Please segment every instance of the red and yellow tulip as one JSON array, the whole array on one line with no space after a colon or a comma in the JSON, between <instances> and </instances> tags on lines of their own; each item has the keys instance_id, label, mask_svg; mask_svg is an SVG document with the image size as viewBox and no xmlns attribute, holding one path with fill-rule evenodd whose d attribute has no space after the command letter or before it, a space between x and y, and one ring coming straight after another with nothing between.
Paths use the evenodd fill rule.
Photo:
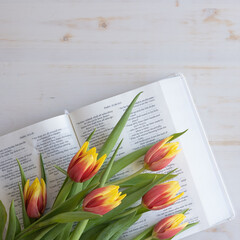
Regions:
<instances>
[{"instance_id":1,"label":"red and yellow tulip","mask_svg":"<svg viewBox=\"0 0 240 240\"><path fill-rule=\"evenodd\" d=\"M145 156L144 160L144 164L145 168L150 170L153 171L158 171L166 167L174 158L181 150L182 149L177 149L179 145L179 143L178 142L174 142L170 143L169 142L173 136L171 136L162 140L149 149Z\"/></svg>"},{"instance_id":2,"label":"red and yellow tulip","mask_svg":"<svg viewBox=\"0 0 240 240\"><path fill-rule=\"evenodd\" d=\"M181 188L178 182L176 181L169 181L169 182L156 185L145 194L142 199L142 205L146 208L150 210L159 210L167 207L171 205L177 201L184 193L182 193L177 196L176 195L180 189Z\"/></svg>"},{"instance_id":3,"label":"red and yellow tulip","mask_svg":"<svg viewBox=\"0 0 240 240\"><path fill-rule=\"evenodd\" d=\"M101 158L97 160L98 153L96 153L96 149L95 147L88 150L88 148L89 142L85 142L81 148L77 153L72 159L70 163L67 171L69 176L73 181L78 182L83 182L91 178L98 172L106 158L106 154L104 154Z\"/></svg>"},{"instance_id":4,"label":"red and yellow tulip","mask_svg":"<svg viewBox=\"0 0 240 240\"><path fill-rule=\"evenodd\" d=\"M47 196L46 185L43 179L41 177L41 181L40 183L38 178L36 178L33 183L29 186L29 182L30 182L28 179L24 187L24 193L23 191L25 206L27 214L30 218L39 218L43 213L45 209L47 201Z\"/></svg>"},{"instance_id":5,"label":"red and yellow tulip","mask_svg":"<svg viewBox=\"0 0 240 240\"><path fill-rule=\"evenodd\" d=\"M169 239L173 237L178 233L184 229L188 224L187 222L183 224L180 223L185 219L185 215L183 214L176 214L172 216L170 216L165 218L155 225L152 236L160 240Z\"/></svg>"},{"instance_id":6,"label":"red and yellow tulip","mask_svg":"<svg viewBox=\"0 0 240 240\"><path fill-rule=\"evenodd\" d=\"M96 189L89 193L85 198L83 202L83 207L84 211L92 212L93 213L103 215L120 205L123 198L125 198L126 194L121 195L121 192L117 191L119 190L119 186L111 185L108 186Z\"/></svg>"}]
</instances>

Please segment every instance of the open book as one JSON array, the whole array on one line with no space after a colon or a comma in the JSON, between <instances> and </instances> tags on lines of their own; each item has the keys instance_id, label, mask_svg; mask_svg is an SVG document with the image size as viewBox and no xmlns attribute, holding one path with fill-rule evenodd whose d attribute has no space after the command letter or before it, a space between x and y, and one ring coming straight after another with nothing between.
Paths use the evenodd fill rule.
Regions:
<instances>
[{"instance_id":1,"label":"open book","mask_svg":"<svg viewBox=\"0 0 240 240\"><path fill-rule=\"evenodd\" d=\"M178 139L183 150L172 162L168 167L159 173L163 173L176 168L179 175L173 180L178 180L185 194L180 200L173 205L165 209L146 213L131 227L124 234L120 239L130 239L148 227L156 223L165 216L173 214L189 208L186 219L189 223L199 221L199 224L176 237L178 239L205 229L232 218L234 214L232 206L217 167L185 80L183 76L180 74L113 97L79 109L73 112L52 118L27 127L1 137L0 138L0 197L7 209L14 198L17 215L21 217L21 205L18 187L20 176L16 159L18 158L25 172L26 177L32 179L40 175L39 152L43 155L48 181L48 207L51 206L65 176L56 170L52 165L58 165L66 170L70 161L92 130L97 129L91 141L91 146L95 146L99 149L135 95L141 91L143 91L135 105L120 139L125 138L116 159L145 146L158 141L176 132L180 132L189 129L185 134ZM128 176L141 168L143 163L143 157L122 171L113 178Z\"/></svg>"}]
</instances>

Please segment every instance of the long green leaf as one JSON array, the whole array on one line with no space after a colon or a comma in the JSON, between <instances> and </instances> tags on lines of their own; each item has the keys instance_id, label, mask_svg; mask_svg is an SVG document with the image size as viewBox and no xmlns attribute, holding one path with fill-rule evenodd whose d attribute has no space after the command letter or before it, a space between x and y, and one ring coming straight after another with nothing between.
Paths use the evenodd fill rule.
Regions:
<instances>
[{"instance_id":1,"label":"long green leaf","mask_svg":"<svg viewBox=\"0 0 240 240\"><path fill-rule=\"evenodd\" d=\"M16 215L16 230L15 235L19 234L21 231L21 226L18 218Z\"/></svg>"},{"instance_id":2,"label":"long green leaf","mask_svg":"<svg viewBox=\"0 0 240 240\"><path fill-rule=\"evenodd\" d=\"M115 126L114 128L103 145L99 153L99 158L105 154L109 155L116 143L126 123L137 100L139 96L142 92L141 92L137 94L128 107L124 113L121 118Z\"/></svg>"},{"instance_id":3,"label":"long green leaf","mask_svg":"<svg viewBox=\"0 0 240 240\"><path fill-rule=\"evenodd\" d=\"M19 160L17 159L16 159L18 164L21 176L22 188L23 190L24 188L24 187L26 183L26 181L27 181L22 167Z\"/></svg>"},{"instance_id":4,"label":"long green leaf","mask_svg":"<svg viewBox=\"0 0 240 240\"><path fill-rule=\"evenodd\" d=\"M96 239L103 229L106 227L110 224L112 223L105 223L100 225L99 225L95 227L94 226L94 231L92 230L88 230L90 231L84 232L85 233L81 236L81 240L96 240ZM66 240L66 238L64 239L60 239L62 240Z\"/></svg>"},{"instance_id":5,"label":"long green leaf","mask_svg":"<svg viewBox=\"0 0 240 240\"><path fill-rule=\"evenodd\" d=\"M151 236L154 226L152 226L148 228L141 233L133 239L131 240L144 240L148 237Z\"/></svg>"},{"instance_id":6,"label":"long green leaf","mask_svg":"<svg viewBox=\"0 0 240 240\"><path fill-rule=\"evenodd\" d=\"M108 156L112 150L118 140L119 136L120 136L122 131L125 126L133 108L139 96L142 92L138 93L140 94L137 94L128 107L125 111L121 118L115 126L103 145L98 155L98 159L99 158L105 154ZM90 179L83 184L83 189L85 189L88 185L89 183L94 184L99 181L100 177L100 174L99 174Z\"/></svg>"},{"instance_id":7,"label":"long green leaf","mask_svg":"<svg viewBox=\"0 0 240 240\"><path fill-rule=\"evenodd\" d=\"M61 233L56 239L57 240L64 240L69 239L69 237L72 227L72 223L67 223L63 229Z\"/></svg>"},{"instance_id":8,"label":"long green leaf","mask_svg":"<svg viewBox=\"0 0 240 240\"><path fill-rule=\"evenodd\" d=\"M44 181L47 186L47 179L45 170L43 160L41 152L40 154L40 158L41 172L41 177Z\"/></svg>"},{"instance_id":9,"label":"long green leaf","mask_svg":"<svg viewBox=\"0 0 240 240\"><path fill-rule=\"evenodd\" d=\"M151 145L144 147L129 154L116 161L113 166L108 177L108 179L110 178L123 169L140 158L140 157L144 156L147 152L153 145L152 143Z\"/></svg>"},{"instance_id":10,"label":"long green leaf","mask_svg":"<svg viewBox=\"0 0 240 240\"><path fill-rule=\"evenodd\" d=\"M51 218L41 222L34 226L34 228L39 228L47 226L51 224L60 223L78 222L87 219L93 219L101 217L101 215L95 214L90 212L80 211L77 211L73 212L67 212L61 213L56 215Z\"/></svg>"},{"instance_id":11,"label":"long green leaf","mask_svg":"<svg viewBox=\"0 0 240 240\"><path fill-rule=\"evenodd\" d=\"M31 223L31 222L28 216L26 211L24 198L22 189L19 183L19 189L21 200L22 206L22 210L23 222L24 228L28 227Z\"/></svg>"},{"instance_id":12,"label":"long green leaf","mask_svg":"<svg viewBox=\"0 0 240 240\"><path fill-rule=\"evenodd\" d=\"M14 205L14 201L13 199L10 206L9 215L9 220L8 227L5 240L14 240L16 231L16 217Z\"/></svg>"},{"instance_id":13,"label":"long green leaf","mask_svg":"<svg viewBox=\"0 0 240 240\"><path fill-rule=\"evenodd\" d=\"M178 133L173 134L172 136L174 136L170 139L169 143L170 142L174 140L182 135L188 131L188 129L185 130L185 131Z\"/></svg>"},{"instance_id":14,"label":"long green leaf","mask_svg":"<svg viewBox=\"0 0 240 240\"><path fill-rule=\"evenodd\" d=\"M54 165L55 168L62 173L67 176L67 171L66 171L60 167L56 165Z\"/></svg>"},{"instance_id":15,"label":"long green leaf","mask_svg":"<svg viewBox=\"0 0 240 240\"><path fill-rule=\"evenodd\" d=\"M5 207L0 199L0 240L4 239L3 238L3 233L4 229L7 219L7 213Z\"/></svg>"},{"instance_id":16,"label":"long green leaf","mask_svg":"<svg viewBox=\"0 0 240 240\"><path fill-rule=\"evenodd\" d=\"M148 146L131 153L116 161L114 163L108 175L107 181L109 179L117 173L135 161L147 153L147 152L153 145L153 144ZM94 178L91 183L93 184L96 182L98 182L101 177L101 173L98 173Z\"/></svg>"},{"instance_id":17,"label":"long green leaf","mask_svg":"<svg viewBox=\"0 0 240 240\"><path fill-rule=\"evenodd\" d=\"M96 127L90 134L86 140L86 141L90 142L90 141L96 130Z\"/></svg>"},{"instance_id":18,"label":"long green leaf","mask_svg":"<svg viewBox=\"0 0 240 240\"><path fill-rule=\"evenodd\" d=\"M53 225L47 227L43 229L38 230L34 232L29 232L29 233L25 235L24 240L42 240L43 237L50 231L58 225L55 225L57 224ZM23 238L18 238L18 237L14 239L19 240Z\"/></svg>"},{"instance_id":19,"label":"long green leaf","mask_svg":"<svg viewBox=\"0 0 240 240\"><path fill-rule=\"evenodd\" d=\"M136 212L134 212L123 218L110 224L100 233L96 239L97 240L117 240L122 234L125 231L142 216L140 215L142 214L136 215Z\"/></svg>"},{"instance_id":20,"label":"long green leaf","mask_svg":"<svg viewBox=\"0 0 240 240\"><path fill-rule=\"evenodd\" d=\"M45 234L41 239L42 240L52 240L56 238L61 232L63 228L64 228L66 224L59 224L57 225Z\"/></svg>"},{"instance_id":21,"label":"long green leaf","mask_svg":"<svg viewBox=\"0 0 240 240\"><path fill-rule=\"evenodd\" d=\"M107 166L103 171L102 176L101 174L100 185L99 187L103 187L108 178L108 176L110 172L114 162L114 160L119 149L122 143L123 139L122 139L118 145L115 151L107 165Z\"/></svg>"},{"instance_id":22,"label":"long green leaf","mask_svg":"<svg viewBox=\"0 0 240 240\"><path fill-rule=\"evenodd\" d=\"M68 198L72 197L73 196L77 193L81 191L82 191L82 189L83 183L79 182L78 184L78 182L74 182L72 186L71 190L68 196Z\"/></svg>"},{"instance_id":23,"label":"long green leaf","mask_svg":"<svg viewBox=\"0 0 240 240\"><path fill-rule=\"evenodd\" d=\"M96 184L94 185L92 185L83 191L68 199L64 202L54 209L53 209L45 215L35 222L30 226L22 231L17 237L18 237L18 240L22 239L27 235L37 230L32 228L34 226L40 222L41 222L54 216L57 214L74 210L81 202L87 193L93 189L98 185Z\"/></svg>"},{"instance_id":24,"label":"long green leaf","mask_svg":"<svg viewBox=\"0 0 240 240\"><path fill-rule=\"evenodd\" d=\"M136 214L136 212L133 212L133 213L119 220L114 222L106 227L99 235L96 239L97 240L108 240L112 237L123 228L127 224L129 220L131 221L134 217Z\"/></svg>"},{"instance_id":25,"label":"long green leaf","mask_svg":"<svg viewBox=\"0 0 240 240\"><path fill-rule=\"evenodd\" d=\"M125 209L129 207L142 197L144 194L157 184L161 183L160 182L165 180L169 175L173 173L176 169L167 174L163 177L159 179L154 179L151 183L144 187L135 191L122 200L122 203L116 208L112 210L103 216L102 218L94 220L91 220L88 225L86 230L87 230L94 227L95 226L100 224L111 219L116 216L120 213Z\"/></svg>"},{"instance_id":26,"label":"long green leaf","mask_svg":"<svg viewBox=\"0 0 240 240\"><path fill-rule=\"evenodd\" d=\"M56 199L55 200L55 201L52 208L54 209L55 208L66 200L68 196L70 191L71 191L71 189L73 182L69 177L68 180L64 186L60 191Z\"/></svg>"},{"instance_id":27,"label":"long green leaf","mask_svg":"<svg viewBox=\"0 0 240 240\"><path fill-rule=\"evenodd\" d=\"M165 176L167 174L157 174L147 173L143 173L127 181L120 184L118 185L122 188L125 188L135 186L137 185L142 186L146 185L148 182L153 180L154 178L159 179ZM164 180L167 181L177 176L178 175L172 174L171 174ZM108 183L111 184L111 182Z\"/></svg>"},{"instance_id":28,"label":"long green leaf","mask_svg":"<svg viewBox=\"0 0 240 240\"><path fill-rule=\"evenodd\" d=\"M131 226L141 217L141 214L139 214L130 219L127 219L126 222L122 228L112 236L110 240L118 240L121 235Z\"/></svg>"}]
</instances>

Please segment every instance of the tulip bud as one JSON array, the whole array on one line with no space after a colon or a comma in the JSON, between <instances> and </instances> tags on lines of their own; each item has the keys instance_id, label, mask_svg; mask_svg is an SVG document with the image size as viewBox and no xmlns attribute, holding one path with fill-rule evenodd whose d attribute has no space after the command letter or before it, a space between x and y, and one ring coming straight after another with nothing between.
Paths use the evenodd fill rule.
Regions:
<instances>
[{"instance_id":1,"label":"tulip bud","mask_svg":"<svg viewBox=\"0 0 240 240\"><path fill-rule=\"evenodd\" d=\"M177 201L184 193L182 193L177 196L176 195L180 189L181 188L178 182L176 181L170 181L170 182L159 184L155 186L151 189L143 196L142 201L143 206L150 210L159 210L167 207L171 205Z\"/></svg>"},{"instance_id":2,"label":"tulip bud","mask_svg":"<svg viewBox=\"0 0 240 240\"><path fill-rule=\"evenodd\" d=\"M166 167L181 150L182 149L177 149L180 143L176 142L169 143L167 142L171 140L172 136L169 137L164 139L157 143L152 147L149 149L145 156L144 160L144 164L145 168L150 170L153 171L158 171Z\"/></svg>"},{"instance_id":3,"label":"tulip bud","mask_svg":"<svg viewBox=\"0 0 240 240\"><path fill-rule=\"evenodd\" d=\"M27 214L30 218L39 218L43 213L45 209L47 201L47 196L46 185L43 179L41 177L41 184L38 179L37 177L32 184L33 185L29 186L29 181L28 179L24 187L24 193L23 191L25 206Z\"/></svg>"},{"instance_id":4,"label":"tulip bud","mask_svg":"<svg viewBox=\"0 0 240 240\"><path fill-rule=\"evenodd\" d=\"M87 180L91 178L98 172L106 158L106 154L104 154L101 158L97 160L98 153L96 153L96 149L95 147L89 150L87 150L88 148L89 142L85 142L81 148L77 153L72 159L70 163L67 171L68 175L71 179L72 180L76 182L84 182Z\"/></svg>"},{"instance_id":5,"label":"tulip bud","mask_svg":"<svg viewBox=\"0 0 240 240\"><path fill-rule=\"evenodd\" d=\"M98 188L89 193L85 198L83 202L83 207L84 211L92 212L93 213L103 215L120 205L123 198L125 198L126 194L121 195L121 192L118 192L120 186L110 185L109 186Z\"/></svg>"},{"instance_id":6,"label":"tulip bud","mask_svg":"<svg viewBox=\"0 0 240 240\"><path fill-rule=\"evenodd\" d=\"M189 223L185 223L181 225L180 225L181 223L185 218L184 214L176 214L172 216L170 216L165 218L155 225L152 236L160 240L169 239L173 237L178 233L184 229L188 224Z\"/></svg>"}]
</instances>

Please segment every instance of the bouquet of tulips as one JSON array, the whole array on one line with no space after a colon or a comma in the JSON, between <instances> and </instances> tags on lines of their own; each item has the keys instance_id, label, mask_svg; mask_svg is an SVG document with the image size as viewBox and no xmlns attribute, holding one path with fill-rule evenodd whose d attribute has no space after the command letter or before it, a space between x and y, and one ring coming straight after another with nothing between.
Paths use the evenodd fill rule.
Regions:
<instances>
[{"instance_id":1,"label":"bouquet of tulips","mask_svg":"<svg viewBox=\"0 0 240 240\"><path fill-rule=\"evenodd\" d=\"M15 212L14 201L12 201L9 212L9 219L6 234L4 230L8 215L4 206L0 200L0 240L5 236L5 240L54 240L94 240L116 240L146 212L159 210L174 204L184 193L179 193L180 187L178 181L168 181L175 177L174 170L166 174L159 174L155 173L168 165L180 150L177 142L172 141L187 131L177 133L159 141L154 145L147 146L129 154L116 161L114 161L123 140L114 148L136 102L141 93L139 93L130 104L119 121L116 125L98 153L95 147L89 149L89 145L94 132L93 131L81 148L72 159L69 164L67 171L59 167L55 166L62 174L66 175L65 180L57 195L53 205L48 212L44 214L47 201L47 192L46 187L47 181L42 157L40 153L41 171L41 179L36 178L30 186L19 161L18 162L21 175L21 183L19 187L22 203L22 210L23 226L21 226ZM185 218L186 209L176 214L162 219L154 226L150 227L134 238L134 240L153 239L171 239L177 234L191 227L197 223L182 223ZM144 164L142 168L132 175L115 181L111 181L112 177L130 164L137 160L144 155ZM105 160L109 155L109 162L100 170ZM152 173L142 173L147 169ZM136 206L140 199L140 204Z\"/></svg>"}]
</instances>

